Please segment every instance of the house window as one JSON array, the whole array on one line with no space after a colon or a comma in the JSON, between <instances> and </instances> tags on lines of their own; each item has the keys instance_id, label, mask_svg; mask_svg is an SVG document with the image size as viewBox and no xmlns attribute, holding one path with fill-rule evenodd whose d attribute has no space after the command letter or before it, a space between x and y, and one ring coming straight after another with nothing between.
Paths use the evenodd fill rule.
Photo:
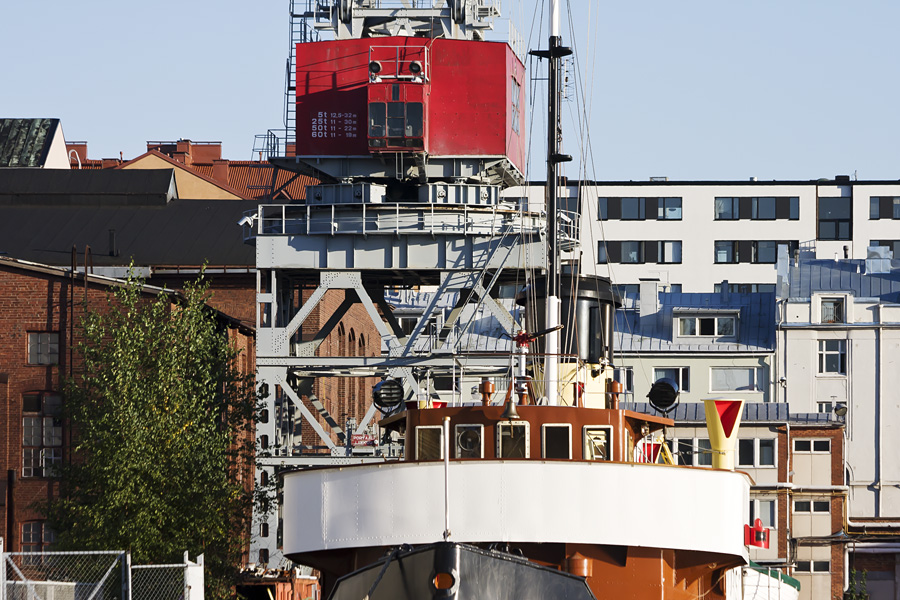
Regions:
<instances>
[{"instance_id":1,"label":"house window","mask_svg":"<svg viewBox=\"0 0 900 600\"><path fill-rule=\"evenodd\" d=\"M735 220L739 219L739 198L729 197L716 197L714 205L715 220Z\"/></svg>"},{"instance_id":2,"label":"house window","mask_svg":"<svg viewBox=\"0 0 900 600\"><path fill-rule=\"evenodd\" d=\"M823 298L821 301L821 323L844 323L844 302L843 298Z\"/></svg>"},{"instance_id":3,"label":"house window","mask_svg":"<svg viewBox=\"0 0 900 600\"><path fill-rule=\"evenodd\" d=\"M712 450L710 440L707 438L701 438L697 440L697 453L696 457L698 466L712 466Z\"/></svg>"},{"instance_id":4,"label":"house window","mask_svg":"<svg viewBox=\"0 0 900 600\"><path fill-rule=\"evenodd\" d=\"M825 514L830 513L830 502L827 500L795 500L793 503L793 512L798 513Z\"/></svg>"},{"instance_id":5,"label":"house window","mask_svg":"<svg viewBox=\"0 0 900 600\"><path fill-rule=\"evenodd\" d=\"M22 545L21 543L22 552L46 552L55 542L55 533L41 521L33 521L22 523L21 536Z\"/></svg>"},{"instance_id":6,"label":"house window","mask_svg":"<svg viewBox=\"0 0 900 600\"><path fill-rule=\"evenodd\" d=\"M634 392L633 387L633 367L620 367L618 368L614 368L613 373L613 379L623 385L624 394L626 398L625 401L631 401Z\"/></svg>"},{"instance_id":7,"label":"house window","mask_svg":"<svg viewBox=\"0 0 900 600\"><path fill-rule=\"evenodd\" d=\"M37 365L56 365L59 361L59 337L58 333L45 332L43 333L28 333L28 364Z\"/></svg>"},{"instance_id":8,"label":"house window","mask_svg":"<svg viewBox=\"0 0 900 600\"><path fill-rule=\"evenodd\" d=\"M621 244L621 262L631 264L639 264L644 262L643 242L639 241L623 241Z\"/></svg>"},{"instance_id":9,"label":"house window","mask_svg":"<svg viewBox=\"0 0 900 600\"><path fill-rule=\"evenodd\" d=\"M679 335L684 336L708 336L731 337L735 336L736 326L736 317L728 316L723 316L719 317L679 317Z\"/></svg>"},{"instance_id":10,"label":"house window","mask_svg":"<svg viewBox=\"0 0 900 600\"><path fill-rule=\"evenodd\" d=\"M639 296L640 290L640 284L620 284L615 286L616 293L623 298L627 297L636 298Z\"/></svg>"},{"instance_id":11,"label":"house window","mask_svg":"<svg viewBox=\"0 0 900 600\"><path fill-rule=\"evenodd\" d=\"M826 573L830 572L830 561L797 561L796 572L807 573Z\"/></svg>"},{"instance_id":12,"label":"house window","mask_svg":"<svg viewBox=\"0 0 900 600\"><path fill-rule=\"evenodd\" d=\"M571 424L544 424L542 427L542 454L543 458L554 459L571 459Z\"/></svg>"},{"instance_id":13,"label":"house window","mask_svg":"<svg viewBox=\"0 0 900 600\"><path fill-rule=\"evenodd\" d=\"M799 220L799 197L789 197L789 220Z\"/></svg>"},{"instance_id":14,"label":"house window","mask_svg":"<svg viewBox=\"0 0 900 600\"><path fill-rule=\"evenodd\" d=\"M818 351L819 365L818 372L821 374L846 374L846 340L819 340L818 345Z\"/></svg>"},{"instance_id":15,"label":"house window","mask_svg":"<svg viewBox=\"0 0 900 600\"><path fill-rule=\"evenodd\" d=\"M667 368L653 368L653 376L654 382L664 378L672 379L677 383L681 392L689 392L689 385L690 381L689 374L689 367L671 367Z\"/></svg>"},{"instance_id":16,"label":"house window","mask_svg":"<svg viewBox=\"0 0 900 600\"><path fill-rule=\"evenodd\" d=\"M599 264L607 264L609 259L608 254L606 241L598 241L597 262Z\"/></svg>"},{"instance_id":17,"label":"house window","mask_svg":"<svg viewBox=\"0 0 900 600\"><path fill-rule=\"evenodd\" d=\"M870 197L870 219L900 219L900 197Z\"/></svg>"},{"instance_id":18,"label":"house window","mask_svg":"<svg viewBox=\"0 0 900 600\"><path fill-rule=\"evenodd\" d=\"M794 439L794 453L830 453L830 439L815 439L803 438L803 439Z\"/></svg>"},{"instance_id":19,"label":"house window","mask_svg":"<svg viewBox=\"0 0 900 600\"><path fill-rule=\"evenodd\" d=\"M659 241L658 245L657 262L663 264L680 264L682 261L682 241Z\"/></svg>"},{"instance_id":20,"label":"house window","mask_svg":"<svg viewBox=\"0 0 900 600\"><path fill-rule=\"evenodd\" d=\"M755 392L762 391L764 387L763 376L763 369L758 367L712 367L710 371L711 376L710 389L714 392L738 391L747 392Z\"/></svg>"},{"instance_id":21,"label":"house window","mask_svg":"<svg viewBox=\"0 0 900 600\"><path fill-rule=\"evenodd\" d=\"M762 439L744 438L738 440L738 466L747 467L775 467L775 439L768 438Z\"/></svg>"},{"instance_id":22,"label":"house window","mask_svg":"<svg viewBox=\"0 0 900 600\"><path fill-rule=\"evenodd\" d=\"M659 198L658 205L658 214L657 218L660 220L682 220L682 198L678 197L670 197L668 198Z\"/></svg>"},{"instance_id":23,"label":"house window","mask_svg":"<svg viewBox=\"0 0 900 600\"><path fill-rule=\"evenodd\" d=\"M437 460L442 460L444 451L443 430L443 426L420 426L416 428L416 460L422 461Z\"/></svg>"},{"instance_id":24,"label":"house window","mask_svg":"<svg viewBox=\"0 0 900 600\"><path fill-rule=\"evenodd\" d=\"M846 197L820 197L819 202L818 227L818 240L851 240L852 198Z\"/></svg>"},{"instance_id":25,"label":"house window","mask_svg":"<svg viewBox=\"0 0 900 600\"><path fill-rule=\"evenodd\" d=\"M740 293L744 294L751 293L775 293L775 284L756 284L734 283L728 283L728 291L731 293ZM722 283L718 283L714 285L714 293L718 294L722 292Z\"/></svg>"},{"instance_id":26,"label":"house window","mask_svg":"<svg viewBox=\"0 0 900 600\"><path fill-rule=\"evenodd\" d=\"M776 262L777 254L777 241L754 241L752 244L752 263L773 264Z\"/></svg>"},{"instance_id":27,"label":"house window","mask_svg":"<svg viewBox=\"0 0 900 600\"><path fill-rule=\"evenodd\" d=\"M53 475L53 469L62 463L63 426L61 416L61 396L54 394L39 392L23 394L23 456L22 477L48 477Z\"/></svg>"},{"instance_id":28,"label":"house window","mask_svg":"<svg viewBox=\"0 0 900 600\"><path fill-rule=\"evenodd\" d=\"M773 197L755 197L751 199L751 218L755 220L774 220L776 217L776 199Z\"/></svg>"},{"instance_id":29,"label":"house window","mask_svg":"<svg viewBox=\"0 0 900 600\"><path fill-rule=\"evenodd\" d=\"M734 241L715 241L714 245L715 249L714 254L714 263L738 263L738 244Z\"/></svg>"},{"instance_id":30,"label":"house window","mask_svg":"<svg viewBox=\"0 0 900 600\"><path fill-rule=\"evenodd\" d=\"M525 422L514 423L514 422L498 423L497 452L497 458L530 458L530 449L529 424Z\"/></svg>"},{"instance_id":31,"label":"house window","mask_svg":"<svg viewBox=\"0 0 900 600\"><path fill-rule=\"evenodd\" d=\"M645 220L645 210L646 200L645 198L623 197L621 200L621 210L622 214L621 218L624 220Z\"/></svg>"},{"instance_id":32,"label":"house window","mask_svg":"<svg viewBox=\"0 0 900 600\"><path fill-rule=\"evenodd\" d=\"M765 499L752 499L750 502L750 509L749 513L750 521L750 525L755 525L755 519L760 519L763 527L774 528L776 523L775 500Z\"/></svg>"},{"instance_id":33,"label":"house window","mask_svg":"<svg viewBox=\"0 0 900 600\"><path fill-rule=\"evenodd\" d=\"M584 455L584 460L611 460L611 428L598 426L585 426L583 432L584 437L583 441Z\"/></svg>"},{"instance_id":34,"label":"house window","mask_svg":"<svg viewBox=\"0 0 900 600\"><path fill-rule=\"evenodd\" d=\"M609 216L609 199L605 197L598 197L598 220L608 220Z\"/></svg>"}]
</instances>

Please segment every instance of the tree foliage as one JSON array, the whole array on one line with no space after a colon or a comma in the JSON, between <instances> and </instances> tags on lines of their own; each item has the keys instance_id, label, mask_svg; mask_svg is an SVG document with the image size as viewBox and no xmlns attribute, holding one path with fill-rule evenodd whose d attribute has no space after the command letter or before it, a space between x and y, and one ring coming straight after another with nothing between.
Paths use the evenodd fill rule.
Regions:
<instances>
[{"instance_id":1,"label":"tree foliage","mask_svg":"<svg viewBox=\"0 0 900 600\"><path fill-rule=\"evenodd\" d=\"M139 278L130 277L127 284L111 291L105 305L86 310L76 350L82 362L79 373L65 384L64 409L73 431L72 458L60 469L61 495L46 506L48 525L56 531L60 549L130 549L134 563L179 563L184 551L205 555L208 598L227 596L238 567L252 508L252 486L246 486L253 454L251 431L257 407L253 378L238 369L239 354L207 305L209 286L202 276L177 296L164 292L149 298Z\"/></svg>"}]
</instances>

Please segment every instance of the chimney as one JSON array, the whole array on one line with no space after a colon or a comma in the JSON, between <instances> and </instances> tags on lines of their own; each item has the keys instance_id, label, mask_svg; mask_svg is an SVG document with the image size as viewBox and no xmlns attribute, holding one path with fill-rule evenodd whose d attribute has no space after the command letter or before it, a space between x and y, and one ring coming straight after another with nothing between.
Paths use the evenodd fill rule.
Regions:
<instances>
[{"instance_id":1,"label":"chimney","mask_svg":"<svg viewBox=\"0 0 900 600\"><path fill-rule=\"evenodd\" d=\"M641 328L655 326L659 310L659 280L640 280L639 295L639 316Z\"/></svg>"},{"instance_id":2,"label":"chimney","mask_svg":"<svg viewBox=\"0 0 900 600\"><path fill-rule=\"evenodd\" d=\"M229 161L226 159L215 159L213 162L213 179L225 185L229 185Z\"/></svg>"},{"instance_id":3,"label":"chimney","mask_svg":"<svg viewBox=\"0 0 900 600\"><path fill-rule=\"evenodd\" d=\"M192 165L191 144L190 140L181 139L176 142L176 149L173 158L177 161L188 166Z\"/></svg>"}]
</instances>

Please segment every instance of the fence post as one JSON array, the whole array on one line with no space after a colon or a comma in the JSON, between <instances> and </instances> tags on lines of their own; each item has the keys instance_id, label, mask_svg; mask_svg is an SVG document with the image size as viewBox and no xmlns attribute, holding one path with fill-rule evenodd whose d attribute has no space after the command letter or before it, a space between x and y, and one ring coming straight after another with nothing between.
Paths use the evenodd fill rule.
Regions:
<instances>
[{"instance_id":1,"label":"fence post","mask_svg":"<svg viewBox=\"0 0 900 600\"><path fill-rule=\"evenodd\" d=\"M130 550L125 552L123 563L123 579L122 581L123 589L122 600L132 600L132 570L131 555Z\"/></svg>"},{"instance_id":2,"label":"fence post","mask_svg":"<svg viewBox=\"0 0 900 600\"><path fill-rule=\"evenodd\" d=\"M6 556L4 552L4 539L0 536L0 600L5 600L6 596L6 590L7 586L6 581Z\"/></svg>"}]
</instances>

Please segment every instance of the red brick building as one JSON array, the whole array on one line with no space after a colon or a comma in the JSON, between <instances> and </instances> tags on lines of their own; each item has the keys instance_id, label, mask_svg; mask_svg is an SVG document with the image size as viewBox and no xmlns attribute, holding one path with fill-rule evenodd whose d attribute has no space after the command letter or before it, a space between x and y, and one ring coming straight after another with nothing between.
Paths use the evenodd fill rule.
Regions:
<instances>
[{"instance_id":1,"label":"red brick building","mask_svg":"<svg viewBox=\"0 0 900 600\"><path fill-rule=\"evenodd\" d=\"M53 465L70 459L68 452L72 433L59 413L64 400L61 393L64 378L76 371L77 367L73 359L73 347L77 344L78 322L84 313L84 306L105 306L110 286L122 285L120 281L94 276L72 273L63 269L0 257L0 428L0 515L3 525L2 534L6 551L40 551L53 542L53 534L44 527L41 514L34 504L51 499L58 492L58 482L51 476ZM254 330L221 313L218 317L241 353L240 367L245 373L255 368ZM159 291L147 288L147 298L153 297Z\"/></svg>"}]
</instances>

